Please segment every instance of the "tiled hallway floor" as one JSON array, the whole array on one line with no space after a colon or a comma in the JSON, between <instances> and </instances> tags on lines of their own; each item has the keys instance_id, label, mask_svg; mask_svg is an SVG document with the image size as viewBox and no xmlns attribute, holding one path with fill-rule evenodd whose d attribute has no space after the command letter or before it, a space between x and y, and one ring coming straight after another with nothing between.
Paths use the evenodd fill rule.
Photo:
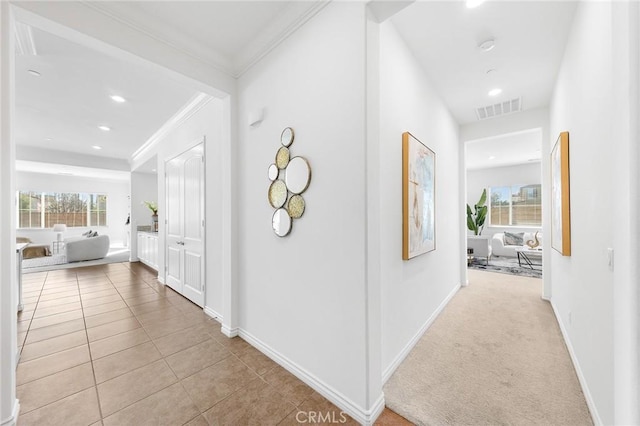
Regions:
<instances>
[{"instance_id":1,"label":"tiled hallway floor","mask_svg":"<svg viewBox=\"0 0 640 426\"><path fill-rule=\"evenodd\" d=\"M25 310L19 315L18 342L22 349L17 372L17 394L21 405L19 425L184 425L299 424L295 417L300 412L335 412L335 417L340 420L340 410L299 380L240 338L229 339L220 332L220 324L203 313L201 309L156 281L154 272L136 263L112 264L23 275ZM347 424L357 424L350 418ZM298 420L306 420L304 413Z\"/></svg>"}]
</instances>

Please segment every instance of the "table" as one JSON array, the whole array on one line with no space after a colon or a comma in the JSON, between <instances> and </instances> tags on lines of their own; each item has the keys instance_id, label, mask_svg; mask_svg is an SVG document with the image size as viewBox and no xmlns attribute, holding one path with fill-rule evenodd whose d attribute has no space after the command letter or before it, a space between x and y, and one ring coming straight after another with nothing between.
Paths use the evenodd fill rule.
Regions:
<instances>
[{"instance_id":1,"label":"table","mask_svg":"<svg viewBox=\"0 0 640 426\"><path fill-rule=\"evenodd\" d=\"M526 247L520 247L516 249L518 260L519 266L522 267L522 262L531 269L535 269L534 266L538 266L542 267L542 255L543 253L542 248L537 248L533 249ZM540 263L533 263L531 257L540 257Z\"/></svg>"},{"instance_id":2,"label":"table","mask_svg":"<svg viewBox=\"0 0 640 426\"><path fill-rule=\"evenodd\" d=\"M52 253L55 254L59 254L61 249L62 249L65 247L65 243L66 242L57 240L52 242Z\"/></svg>"},{"instance_id":3,"label":"table","mask_svg":"<svg viewBox=\"0 0 640 426\"><path fill-rule=\"evenodd\" d=\"M22 311L24 307L22 297L22 269L23 251L30 243L16 243L16 275L18 287L18 301L17 310Z\"/></svg>"}]
</instances>

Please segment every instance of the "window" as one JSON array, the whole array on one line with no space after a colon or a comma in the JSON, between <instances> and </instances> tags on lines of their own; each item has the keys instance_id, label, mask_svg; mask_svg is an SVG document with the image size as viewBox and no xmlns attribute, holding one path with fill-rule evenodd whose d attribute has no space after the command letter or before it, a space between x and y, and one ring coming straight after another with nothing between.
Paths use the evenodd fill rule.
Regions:
<instances>
[{"instance_id":1,"label":"window","mask_svg":"<svg viewBox=\"0 0 640 426\"><path fill-rule=\"evenodd\" d=\"M106 226L107 196L103 194L71 193L55 193L24 191L18 191L18 228L51 228L55 224L65 224L70 227Z\"/></svg>"},{"instance_id":2,"label":"window","mask_svg":"<svg viewBox=\"0 0 640 426\"><path fill-rule=\"evenodd\" d=\"M495 187L490 187L490 214L489 223L493 226L541 226L542 220L541 189L541 184L534 184L532 185L518 185Z\"/></svg>"}]
</instances>

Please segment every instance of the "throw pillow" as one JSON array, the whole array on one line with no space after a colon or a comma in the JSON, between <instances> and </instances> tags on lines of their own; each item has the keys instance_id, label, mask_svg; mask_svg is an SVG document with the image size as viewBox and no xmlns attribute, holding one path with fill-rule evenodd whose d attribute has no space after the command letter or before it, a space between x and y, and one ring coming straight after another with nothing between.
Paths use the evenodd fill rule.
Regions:
<instances>
[{"instance_id":1,"label":"throw pillow","mask_svg":"<svg viewBox=\"0 0 640 426\"><path fill-rule=\"evenodd\" d=\"M94 237L98 236L98 232L96 231L92 232L89 236L90 237Z\"/></svg>"},{"instance_id":2,"label":"throw pillow","mask_svg":"<svg viewBox=\"0 0 640 426\"><path fill-rule=\"evenodd\" d=\"M515 233L505 232L504 235L504 244L507 245L511 245L522 246L524 243L524 232L519 233Z\"/></svg>"},{"instance_id":3,"label":"throw pillow","mask_svg":"<svg viewBox=\"0 0 640 426\"><path fill-rule=\"evenodd\" d=\"M87 237L91 235L92 233L91 229L90 231L89 229L88 231L82 234L82 236L87 236Z\"/></svg>"}]
</instances>

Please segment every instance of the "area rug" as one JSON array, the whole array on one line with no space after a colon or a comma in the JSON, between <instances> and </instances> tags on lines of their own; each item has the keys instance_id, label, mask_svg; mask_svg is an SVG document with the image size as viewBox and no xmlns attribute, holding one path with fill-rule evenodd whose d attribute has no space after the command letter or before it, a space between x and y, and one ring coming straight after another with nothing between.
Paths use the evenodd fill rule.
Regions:
<instances>
[{"instance_id":1,"label":"area rug","mask_svg":"<svg viewBox=\"0 0 640 426\"><path fill-rule=\"evenodd\" d=\"M450 302L384 386L385 400L387 407L417 425L593 425L592 420L572 363L550 304L540 298L542 282L536 279L469 270L469 286L461 289Z\"/></svg>"},{"instance_id":2,"label":"area rug","mask_svg":"<svg viewBox=\"0 0 640 426\"><path fill-rule=\"evenodd\" d=\"M129 261L130 256L130 252L128 248L112 247L104 258L95 260L67 263L66 254L56 254L48 256L30 259L24 259L22 265L24 275L29 273L72 268L97 265L112 263L116 263Z\"/></svg>"},{"instance_id":3,"label":"area rug","mask_svg":"<svg viewBox=\"0 0 640 426\"><path fill-rule=\"evenodd\" d=\"M469 266L469 268L492 272L536 278L542 278L542 266L534 266L533 270L523 262L521 267L519 266L517 258L501 257L492 257L487 266L486 259L473 259L472 263ZM540 259L532 258L532 261L540 263Z\"/></svg>"}]
</instances>

